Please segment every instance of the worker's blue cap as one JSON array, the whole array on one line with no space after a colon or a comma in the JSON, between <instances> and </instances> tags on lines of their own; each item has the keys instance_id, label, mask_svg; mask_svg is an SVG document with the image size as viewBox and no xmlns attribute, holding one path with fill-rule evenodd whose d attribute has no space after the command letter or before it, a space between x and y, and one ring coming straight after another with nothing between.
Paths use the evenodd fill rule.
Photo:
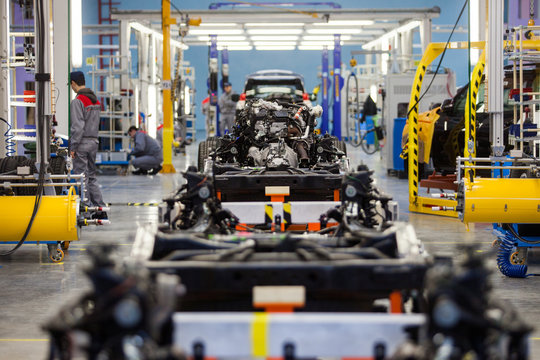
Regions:
<instances>
[{"instance_id":1,"label":"worker's blue cap","mask_svg":"<svg viewBox=\"0 0 540 360\"><path fill-rule=\"evenodd\" d=\"M85 79L84 73L80 71L75 71L70 73L70 77L71 81L75 81L77 83L81 82L84 83Z\"/></svg>"},{"instance_id":2,"label":"worker's blue cap","mask_svg":"<svg viewBox=\"0 0 540 360\"><path fill-rule=\"evenodd\" d=\"M231 86L233 85L229 82L224 82L223 86L225 87L227 86Z\"/></svg>"}]
</instances>

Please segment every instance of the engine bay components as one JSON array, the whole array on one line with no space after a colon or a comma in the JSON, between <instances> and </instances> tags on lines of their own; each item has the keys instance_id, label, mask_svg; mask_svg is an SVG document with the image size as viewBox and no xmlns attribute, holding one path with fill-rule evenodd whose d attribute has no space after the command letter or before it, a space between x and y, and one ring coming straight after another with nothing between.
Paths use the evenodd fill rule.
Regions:
<instances>
[{"instance_id":1,"label":"engine bay components","mask_svg":"<svg viewBox=\"0 0 540 360\"><path fill-rule=\"evenodd\" d=\"M244 201L272 201L272 194L280 197L282 201L339 201L338 193L342 174L349 170L345 143L329 135L320 136L315 133L316 117L321 115L321 107L257 99L248 99L236 117L236 124L231 134L220 137L212 137L199 144L198 163L199 171L211 174L219 199L225 202ZM284 192L279 194L272 193L272 187L276 186L286 187Z\"/></svg>"}]
</instances>

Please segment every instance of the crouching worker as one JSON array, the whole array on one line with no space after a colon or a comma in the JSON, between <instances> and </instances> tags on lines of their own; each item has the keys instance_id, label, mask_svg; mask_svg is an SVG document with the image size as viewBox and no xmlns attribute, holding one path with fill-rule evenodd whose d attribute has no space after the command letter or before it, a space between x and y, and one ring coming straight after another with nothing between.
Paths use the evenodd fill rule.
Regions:
<instances>
[{"instance_id":1,"label":"crouching worker","mask_svg":"<svg viewBox=\"0 0 540 360\"><path fill-rule=\"evenodd\" d=\"M157 174L162 168L161 164L163 160L161 148L157 141L144 132L139 130L135 126L131 126L128 131L128 135L134 139L135 145L131 155L135 157L131 159L131 163L136 169L132 174Z\"/></svg>"}]
</instances>

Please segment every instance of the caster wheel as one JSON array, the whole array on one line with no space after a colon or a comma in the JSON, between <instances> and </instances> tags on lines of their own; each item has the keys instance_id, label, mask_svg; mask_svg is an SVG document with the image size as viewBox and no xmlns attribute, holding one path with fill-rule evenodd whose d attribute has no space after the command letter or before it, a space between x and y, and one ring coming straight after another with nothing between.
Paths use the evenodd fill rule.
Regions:
<instances>
[{"instance_id":1,"label":"caster wheel","mask_svg":"<svg viewBox=\"0 0 540 360\"><path fill-rule=\"evenodd\" d=\"M62 242L61 243L61 249L65 251L69 249L70 243L69 241L64 241Z\"/></svg>"},{"instance_id":2,"label":"caster wheel","mask_svg":"<svg viewBox=\"0 0 540 360\"><path fill-rule=\"evenodd\" d=\"M52 262L57 263L61 262L64 258L64 253L61 248L57 248L56 251L56 253L53 252L49 253L49 257Z\"/></svg>"},{"instance_id":3,"label":"caster wheel","mask_svg":"<svg viewBox=\"0 0 540 360\"><path fill-rule=\"evenodd\" d=\"M516 265L524 265L525 263L525 258L520 255L518 251L514 252L510 255L510 260L511 264Z\"/></svg>"}]
</instances>

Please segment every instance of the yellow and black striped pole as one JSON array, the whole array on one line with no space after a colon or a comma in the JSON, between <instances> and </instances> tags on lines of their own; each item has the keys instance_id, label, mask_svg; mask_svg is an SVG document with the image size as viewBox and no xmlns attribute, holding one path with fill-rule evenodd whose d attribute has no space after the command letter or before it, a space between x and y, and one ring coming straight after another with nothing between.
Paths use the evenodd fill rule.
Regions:
<instances>
[{"instance_id":1,"label":"yellow and black striped pole","mask_svg":"<svg viewBox=\"0 0 540 360\"><path fill-rule=\"evenodd\" d=\"M479 59L472 73L467 98L467 102L465 108L465 140L464 157L467 158L472 157L472 158L476 157L476 113L477 109L476 107L479 88L481 83L485 65L485 59L486 55L484 49L481 54ZM475 176L475 169L466 169L464 172L465 176L470 180ZM465 161L465 165L473 165L474 162ZM471 109L469 114L469 108Z\"/></svg>"},{"instance_id":2,"label":"yellow and black striped pole","mask_svg":"<svg viewBox=\"0 0 540 360\"><path fill-rule=\"evenodd\" d=\"M427 48L418 66L412 88L408 112L408 165L409 187L409 201L411 205L416 203L418 197L419 177L419 153L418 132L419 128L418 123L418 107L421 94L421 90L427 67L445 49L445 44L435 43L430 43Z\"/></svg>"}]
</instances>

